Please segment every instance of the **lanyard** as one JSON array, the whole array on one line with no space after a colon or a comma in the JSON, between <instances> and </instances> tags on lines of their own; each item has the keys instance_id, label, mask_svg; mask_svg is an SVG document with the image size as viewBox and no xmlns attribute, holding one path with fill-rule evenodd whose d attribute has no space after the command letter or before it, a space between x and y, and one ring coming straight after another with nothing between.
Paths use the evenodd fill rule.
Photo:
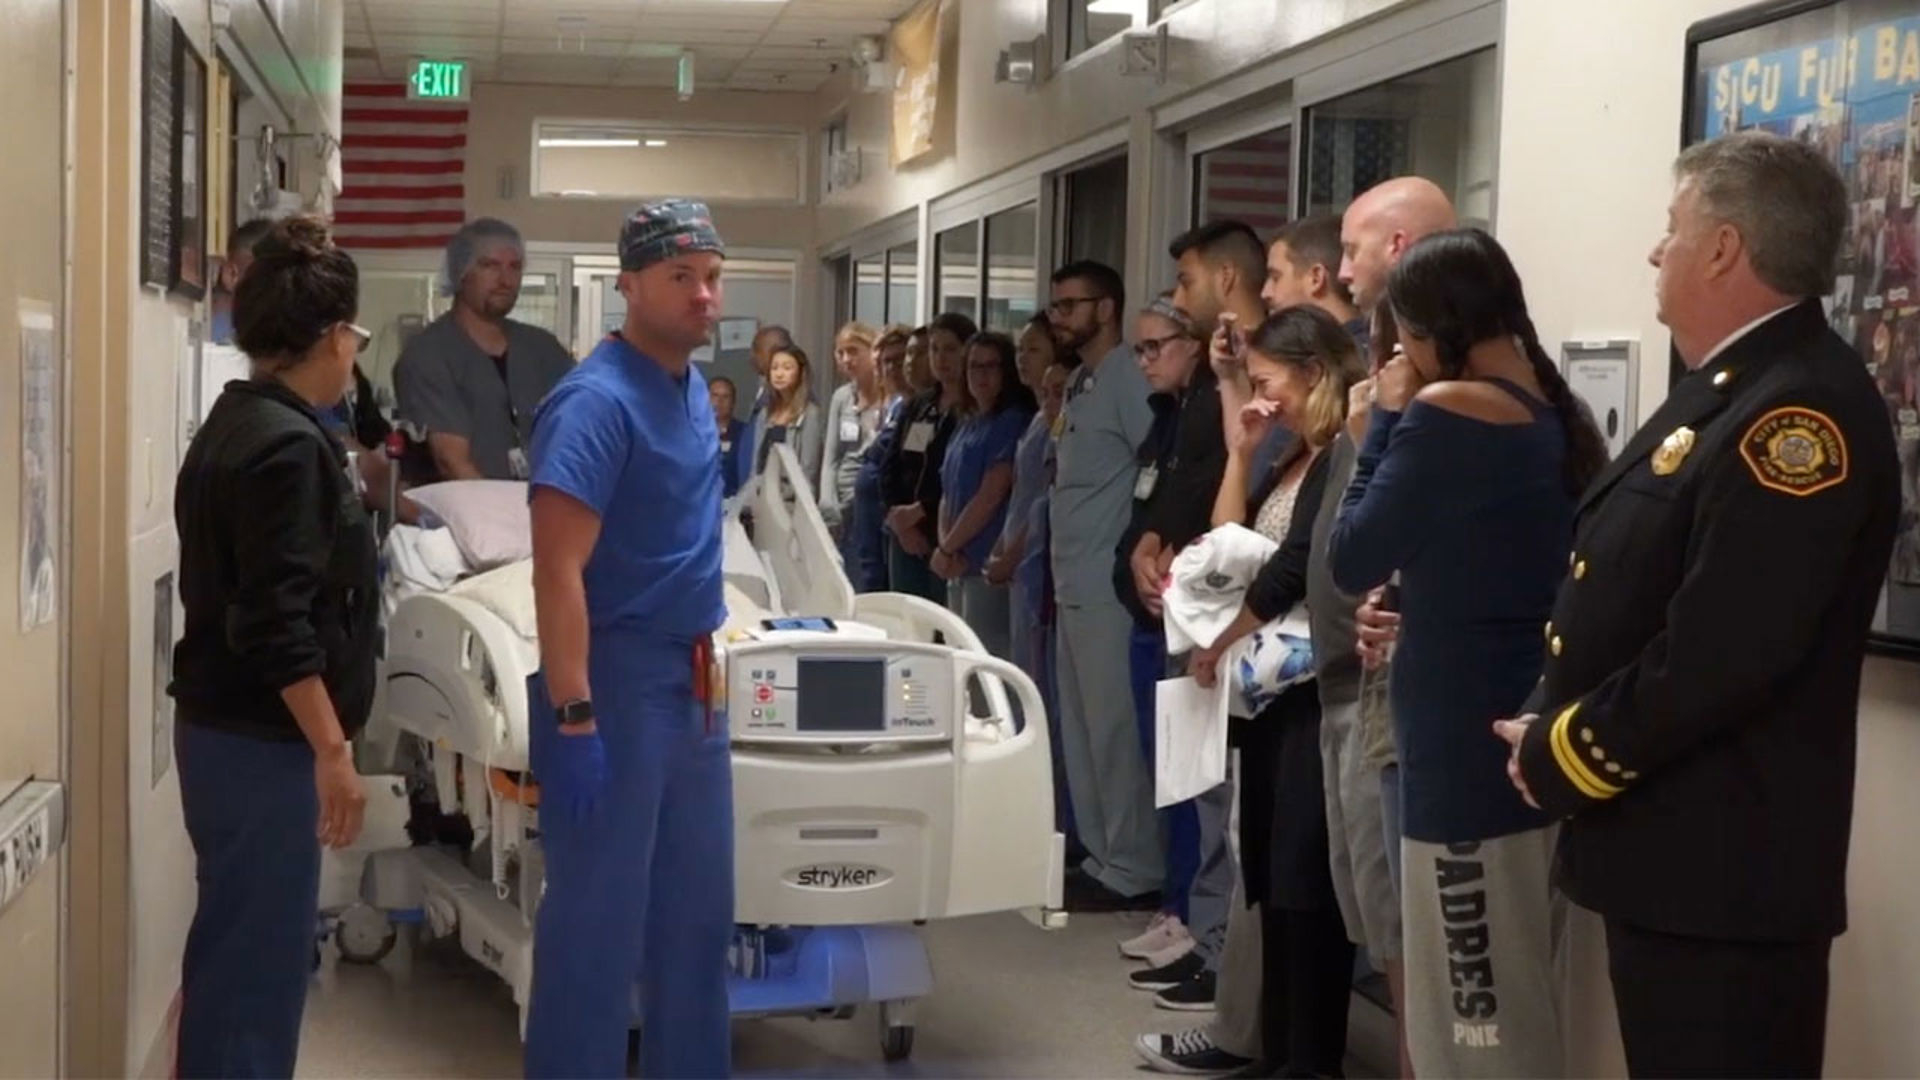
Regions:
<instances>
[{"instance_id":1,"label":"lanyard","mask_svg":"<svg viewBox=\"0 0 1920 1080\"><path fill-rule=\"evenodd\" d=\"M514 449L524 449L518 425L518 414L512 398L512 390L507 368L510 352L504 352L497 356L490 357L506 393L506 404L510 430Z\"/></svg>"}]
</instances>

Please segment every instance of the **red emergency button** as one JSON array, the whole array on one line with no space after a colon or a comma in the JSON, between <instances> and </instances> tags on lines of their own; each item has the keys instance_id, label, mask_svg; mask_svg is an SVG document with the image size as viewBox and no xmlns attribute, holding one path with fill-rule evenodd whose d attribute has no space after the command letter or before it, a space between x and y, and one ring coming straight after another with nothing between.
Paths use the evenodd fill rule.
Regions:
<instances>
[{"instance_id":1,"label":"red emergency button","mask_svg":"<svg viewBox=\"0 0 1920 1080\"><path fill-rule=\"evenodd\" d=\"M762 684L756 687L755 694L755 698L756 702L763 705L771 703L774 699L774 690L770 685Z\"/></svg>"}]
</instances>

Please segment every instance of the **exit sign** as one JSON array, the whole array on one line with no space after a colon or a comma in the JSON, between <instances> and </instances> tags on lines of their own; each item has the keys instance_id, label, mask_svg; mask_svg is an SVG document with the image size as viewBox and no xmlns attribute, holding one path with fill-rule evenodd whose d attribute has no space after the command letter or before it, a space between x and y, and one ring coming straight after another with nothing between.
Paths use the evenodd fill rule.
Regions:
<instances>
[{"instance_id":1,"label":"exit sign","mask_svg":"<svg viewBox=\"0 0 1920 1080\"><path fill-rule=\"evenodd\" d=\"M467 61L412 60L407 82L408 98L418 100L466 101L470 98L470 74Z\"/></svg>"}]
</instances>

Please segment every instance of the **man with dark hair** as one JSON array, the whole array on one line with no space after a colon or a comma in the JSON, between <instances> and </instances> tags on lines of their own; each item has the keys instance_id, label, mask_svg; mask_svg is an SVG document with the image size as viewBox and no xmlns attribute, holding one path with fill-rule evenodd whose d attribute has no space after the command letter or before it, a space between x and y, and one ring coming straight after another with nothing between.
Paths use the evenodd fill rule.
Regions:
<instances>
[{"instance_id":1,"label":"man with dark hair","mask_svg":"<svg viewBox=\"0 0 1920 1080\"><path fill-rule=\"evenodd\" d=\"M526 247L516 229L503 221L484 217L465 224L446 244L443 290L454 301L449 311L422 330L403 350L392 372L398 416L424 430L433 465L440 479L527 479L534 414L543 397L574 367L573 357L550 331L509 318L519 299Z\"/></svg>"},{"instance_id":2,"label":"man with dark hair","mask_svg":"<svg viewBox=\"0 0 1920 1080\"><path fill-rule=\"evenodd\" d=\"M266 218L254 218L235 228L229 236L225 256L215 283L210 312L210 340L217 345L231 345L233 333L232 312L233 295L240 279L253 262L253 246L271 231L274 222Z\"/></svg>"},{"instance_id":3,"label":"man with dark hair","mask_svg":"<svg viewBox=\"0 0 1920 1080\"><path fill-rule=\"evenodd\" d=\"M1158 905L1163 863L1152 785L1136 733L1129 679L1131 620L1115 592L1110 573L1113 555L1127 528L1139 469L1134 454L1152 426L1149 386L1123 337L1124 283L1113 268L1094 262L1075 262L1053 274L1049 320L1062 349L1076 351L1083 361L1070 380L1057 449L1057 470L1049 513L1056 600L1061 739L1069 790L1080 840L1089 854L1078 873L1068 874L1069 906L1081 910L1150 908Z\"/></svg>"},{"instance_id":4,"label":"man with dark hair","mask_svg":"<svg viewBox=\"0 0 1920 1080\"><path fill-rule=\"evenodd\" d=\"M1555 881L1570 900L1605 917L1611 981L1631 1076L1819 1076L1823 1066L1832 939L1845 930L1848 846L1854 802L1862 662L1901 512L1899 464L1884 404L1859 354L1831 330L1821 299L1831 291L1848 215L1845 183L1818 149L1777 135L1745 131L1693 146L1679 157L1665 232L1651 253L1658 313L1688 374L1588 491L1575 519L1574 547L1551 619L1543 680L1521 719L1495 724L1514 749L1508 772L1528 800L1562 821Z\"/></svg>"},{"instance_id":5,"label":"man with dark hair","mask_svg":"<svg viewBox=\"0 0 1920 1080\"><path fill-rule=\"evenodd\" d=\"M1252 228L1239 221L1225 220L1199 226L1174 239L1168 251L1179 267L1173 304L1193 317L1202 333L1211 334L1221 313L1230 311L1248 320L1242 324L1243 331L1252 331L1262 313L1259 304L1260 291L1267 274L1267 249Z\"/></svg>"},{"instance_id":6,"label":"man with dark hair","mask_svg":"<svg viewBox=\"0 0 1920 1080\"><path fill-rule=\"evenodd\" d=\"M1359 311L1346 284L1338 278L1343 253L1340 239L1341 217L1328 214L1302 219L1284 227L1269 248L1261 298L1271 312L1303 303L1321 307L1347 327L1364 349L1369 332L1366 315Z\"/></svg>"}]
</instances>

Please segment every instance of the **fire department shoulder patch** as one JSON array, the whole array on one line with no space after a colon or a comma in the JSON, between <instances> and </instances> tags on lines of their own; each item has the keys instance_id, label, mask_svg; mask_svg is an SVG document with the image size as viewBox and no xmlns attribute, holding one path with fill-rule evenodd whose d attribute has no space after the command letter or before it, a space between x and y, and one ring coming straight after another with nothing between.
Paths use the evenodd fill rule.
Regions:
<instances>
[{"instance_id":1,"label":"fire department shoulder patch","mask_svg":"<svg viewBox=\"0 0 1920 1080\"><path fill-rule=\"evenodd\" d=\"M1836 425L1824 414L1798 406L1772 410L1755 421L1741 439L1740 453L1759 483L1764 487L1793 496L1808 496L1846 482L1849 469L1848 446Z\"/></svg>"}]
</instances>

